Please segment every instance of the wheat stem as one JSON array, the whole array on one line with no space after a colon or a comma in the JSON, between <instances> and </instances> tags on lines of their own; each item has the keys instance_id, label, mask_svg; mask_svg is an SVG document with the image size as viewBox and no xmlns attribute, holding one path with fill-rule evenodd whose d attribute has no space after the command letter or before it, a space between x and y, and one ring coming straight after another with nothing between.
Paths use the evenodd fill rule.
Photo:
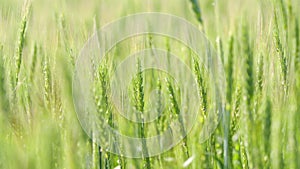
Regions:
<instances>
[{"instance_id":1,"label":"wheat stem","mask_svg":"<svg viewBox=\"0 0 300 169\"><path fill-rule=\"evenodd\" d=\"M135 104L135 108L137 112L137 117L140 122L139 125L138 134L139 132L139 137L144 138L146 137L145 127L144 118L144 104L145 106L144 99L144 90L143 81L142 68L140 59L138 59L137 62L137 74L134 80L134 94ZM148 169L152 168L151 167L151 165L148 151L147 144L145 139L143 139L142 142L143 155L144 163L144 167Z\"/></svg>"},{"instance_id":2,"label":"wheat stem","mask_svg":"<svg viewBox=\"0 0 300 169\"><path fill-rule=\"evenodd\" d=\"M176 117L177 117L180 124L180 131L183 137L184 137L182 146L183 146L184 151L187 157L189 157L189 154L187 142L186 131L184 123L184 120L181 112L179 106L178 101L176 99L175 92L173 87L169 79L167 79L167 87L169 94L169 98L172 106L172 110L174 111Z\"/></svg>"},{"instance_id":3,"label":"wheat stem","mask_svg":"<svg viewBox=\"0 0 300 169\"><path fill-rule=\"evenodd\" d=\"M30 7L30 3L26 3L28 2L26 0L24 5L25 9L22 19L19 31L17 45L15 55L15 64L16 72L15 79L15 85L17 85L19 81L19 75L21 67L22 60L23 50L25 43L26 34L26 30L28 22L29 13Z\"/></svg>"},{"instance_id":4,"label":"wheat stem","mask_svg":"<svg viewBox=\"0 0 300 169\"><path fill-rule=\"evenodd\" d=\"M3 51L3 47L4 46L0 45L0 96L1 100L0 105L3 111L5 112L9 110L9 106L8 93L6 91L6 69L4 56Z\"/></svg>"},{"instance_id":5,"label":"wheat stem","mask_svg":"<svg viewBox=\"0 0 300 169\"><path fill-rule=\"evenodd\" d=\"M196 16L197 21L199 22L202 27L203 30L204 28L204 24L203 22L201 9L199 4L198 0L190 0L190 1L192 4L192 8Z\"/></svg>"},{"instance_id":6,"label":"wheat stem","mask_svg":"<svg viewBox=\"0 0 300 169\"><path fill-rule=\"evenodd\" d=\"M233 49L234 41L233 36L231 36L229 41L228 58L226 70L227 74L226 75L227 81L226 100L226 107L225 114L223 118L224 122L224 167L226 168L230 168L232 163L232 157L230 151L231 140L230 136L231 136L230 126L231 116L230 118L231 106L232 95L233 81Z\"/></svg>"},{"instance_id":7,"label":"wheat stem","mask_svg":"<svg viewBox=\"0 0 300 169\"><path fill-rule=\"evenodd\" d=\"M254 93L254 89L253 70L253 53L250 46L250 42L249 37L248 30L246 25L243 25L243 30L242 28L243 34L242 38L243 48L243 53L245 57L246 75L245 79L246 81L246 101L247 111L251 121L253 121L253 116L251 108Z\"/></svg>"},{"instance_id":8,"label":"wheat stem","mask_svg":"<svg viewBox=\"0 0 300 169\"><path fill-rule=\"evenodd\" d=\"M196 78L197 83L198 85L198 89L201 101L201 108L203 119L204 120L206 119L207 115L207 94L205 85L203 77L204 71L202 71L200 67L199 62L196 58L193 58L193 63L194 71ZM203 120L202 122L204 122Z\"/></svg>"},{"instance_id":9,"label":"wheat stem","mask_svg":"<svg viewBox=\"0 0 300 169\"><path fill-rule=\"evenodd\" d=\"M274 24L275 22L274 29L274 36L276 48L277 54L278 52L279 57L281 72L283 79L282 84L284 88L284 92L286 93L287 91L287 60L280 37L279 32L278 20L276 12L274 14Z\"/></svg>"}]
</instances>

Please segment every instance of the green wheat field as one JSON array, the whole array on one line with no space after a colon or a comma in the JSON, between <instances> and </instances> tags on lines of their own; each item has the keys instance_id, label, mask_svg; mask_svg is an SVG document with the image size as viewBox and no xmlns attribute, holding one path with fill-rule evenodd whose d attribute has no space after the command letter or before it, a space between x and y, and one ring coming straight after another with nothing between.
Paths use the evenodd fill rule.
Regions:
<instances>
[{"instance_id":1,"label":"green wheat field","mask_svg":"<svg viewBox=\"0 0 300 169\"><path fill-rule=\"evenodd\" d=\"M207 168L212 169L269 169L300 169L300 0L294 0L96 0L0 0L0 169L74 169L78 168L99 169L147 168L160 169L190 168L195 169ZM89 137L83 130L77 117L73 101L72 82L77 59L83 46L96 30L115 20L138 12L161 12L174 15L186 19L203 32L211 43L222 63L226 80L226 90L224 102L225 110L219 120L217 127L205 142L200 141L200 132L210 112L214 106L211 86L207 72L195 54L188 47L173 39L151 34L127 39L116 45L102 64L95 68L93 88L95 105L97 105L97 112L106 118L107 123L124 134L143 138L153 136L166 130L167 126L171 121L182 120L178 107L180 103L178 84L168 74L151 71L140 73L143 65L139 59L135 67L137 73L128 89L132 108L142 113L139 118L151 107L163 114L154 122L144 125L131 123L119 116L110 99L110 81L116 65L126 57L142 49L158 47L175 54L191 69L197 83L199 99L199 110L195 125L183 140L170 150L153 157L129 158L111 153L102 145L96 144L93 137ZM153 89L157 92L154 104L148 101ZM186 74L182 70L178 69L178 74ZM146 146L142 150L152 149Z\"/></svg>"}]
</instances>

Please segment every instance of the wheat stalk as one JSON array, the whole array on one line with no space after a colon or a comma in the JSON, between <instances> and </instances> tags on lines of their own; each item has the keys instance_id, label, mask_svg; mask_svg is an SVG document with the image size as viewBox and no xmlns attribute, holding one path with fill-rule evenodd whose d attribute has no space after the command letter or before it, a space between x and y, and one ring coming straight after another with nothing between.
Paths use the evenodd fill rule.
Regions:
<instances>
[{"instance_id":1,"label":"wheat stalk","mask_svg":"<svg viewBox=\"0 0 300 169\"><path fill-rule=\"evenodd\" d=\"M240 144L235 142L234 141L234 137L236 133L237 135L237 130L239 129L240 113L241 95L241 88L238 86L235 93L235 101L232 110L232 115L231 113L232 119L230 122L230 125L229 146L228 146L230 150L229 152L230 154L229 156L233 158L233 153L235 149L234 147L238 147L238 151L237 149L238 152L240 148ZM242 160L241 155L242 154L238 153L240 155L238 155L236 160L242 164ZM231 159L232 164L233 166L233 159Z\"/></svg>"},{"instance_id":2,"label":"wheat stalk","mask_svg":"<svg viewBox=\"0 0 300 169\"><path fill-rule=\"evenodd\" d=\"M279 0L279 3L281 10L283 21L284 32L286 35L286 40L288 40L288 15L285 4L283 0Z\"/></svg>"},{"instance_id":3,"label":"wheat stalk","mask_svg":"<svg viewBox=\"0 0 300 169\"><path fill-rule=\"evenodd\" d=\"M24 6L25 10L22 19L19 31L17 45L15 55L15 65L16 71L15 80L14 84L17 85L19 80L19 75L21 67L23 51L24 46L25 42L26 34L26 30L28 22L29 13L31 4L26 1L25 2Z\"/></svg>"},{"instance_id":4,"label":"wheat stalk","mask_svg":"<svg viewBox=\"0 0 300 169\"><path fill-rule=\"evenodd\" d=\"M217 41L218 53L220 57L223 64L224 64L224 57L223 44L222 40L219 36L217 39Z\"/></svg>"},{"instance_id":5,"label":"wheat stalk","mask_svg":"<svg viewBox=\"0 0 300 169\"><path fill-rule=\"evenodd\" d=\"M295 20L295 66L296 72L299 71L300 65L300 41L299 24L297 18Z\"/></svg>"},{"instance_id":6,"label":"wheat stalk","mask_svg":"<svg viewBox=\"0 0 300 169\"><path fill-rule=\"evenodd\" d=\"M228 105L232 104L231 103L232 98L233 82L233 66L234 62L233 64L234 51L233 46L234 48L234 38L235 37L231 36L229 41L228 58L226 69L227 86L226 95Z\"/></svg>"},{"instance_id":7,"label":"wheat stalk","mask_svg":"<svg viewBox=\"0 0 300 169\"><path fill-rule=\"evenodd\" d=\"M242 32L243 32L242 39L243 49L243 53L245 57L246 76L245 78L246 82L246 101L247 111L251 121L253 121L253 116L251 108L252 103L253 99L254 92L254 88L253 69L253 54L252 50L250 46L249 38L248 29L246 25L243 25Z\"/></svg>"},{"instance_id":8,"label":"wheat stalk","mask_svg":"<svg viewBox=\"0 0 300 169\"><path fill-rule=\"evenodd\" d=\"M61 14L58 18L59 35L59 44L58 42L59 47L62 47L63 49L67 54L69 58L68 59L73 68L75 65L75 57L73 56L72 49L69 42L68 33L67 29L66 22L65 18L63 14Z\"/></svg>"},{"instance_id":9,"label":"wheat stalk","mask_svg":"<svg viewBox=\"0 0 300 169\"><path fill-rule=\"evenodd\" d=\"M270 101L268 97L267 99L265 108L264 127L263 133L264 137L264 142L265 158L265 162L268 166L270 165L271 149L271 144L270 146L271 138L271 130L272 120L271 122L272 116L272 109L271 105L272 106Z\"/></svg>"},{"instance_id":10,"label":"wheat stalk","mask_svg":"<svg viewBox=\"0 0 300 169\"><path fill-rule=\"evenodd\" d=\"M190 0L190 1L192 4L192 8L194 12L194 13L196 16L197 21L199 22L202 27L202 29L204 29L204 25L202 17L202 13L201 10L198 0Z\"/></svg>"},{"instance_id":11,"label":"wheat stalk","mask_svg":"<svg viewBox=\"0 0 300 169\"><path fill-rule=\"evenodd\" d=\"M242 136L239 140L240 146L240 150L242 165L243 169L249 169L249 166L248 157L244 143L243 137Z\"/></svg>"},{"instance_id":12,"label":"wheat stalk","mask_svg":"<svg viewBox=\"0 0 300 169\"><path fill-rule=\"evenodd\" d=\"M228 56L226 70L227 85L226 94L226 107L224 119L224 167L226 168L230 168L232 164L232 156L230 150L231 142L231 138L230 123L231 119L230 115L231 109L232 92L233 84L233 62L234 52L233 50L234 40L233 36L231 36L229 42Z\"/></svg>"},{"instance_id":13,"label":"wheat stalk","mask_svg":"<svg viewBox=\"0 0 300 169\"><path fill-rule=\"evenodd\" d=\"M260 91L261 92L263 88L263 82L264 76L263 78L264 74L264 58L263 54L260 54L258 63L257 76L257 85L258 91Z\"/></svg>"},{"instance_id":14,"label":"wheat stalk","mask_svg":"<svg viewBox=\"0 0 300 169\"><path fill-rule=\"evenodd\" d=\"M36 43L34 43L32 51L32 57L31 57L32 59L30 73L29 78L30 76L29 80L32 84L33 83L33 79L36 67L37 57L37 47Z\"/></svg>"},{"instance_id":15,"label":"wheat stalk","mask_svg":"<svg viewBox=\"0 0 300 169\"><path fill-rule=\"evenodd\" d=\"M135 108L137 112L137 119L140 121L138 131L139 137L143 138L147 137L146 136L144 120L144 104L145 106L144 99L144 90L143 81L142 68L140 59L138 59L137 62L137 74L135 78L134 79L134 94ZM148 169L152 168L151 167L151 164L148 152L147 144L145 140L146 139L143 139L142 142L143 155L144 163L144 167Z\"/></svg>"},{"instance_id":16,"label":"wheat stalk","mask_svg":"<svg viewBox=\"0 0 300 169\"><path fill-rule=\"evenodd\" d=\"M193 58L193 63L194 73L196 77L196 80L198 85L198 89L201 101L201 108L203 119L204 120L206 119L207 115L207 94L205 85L203 77L203 72L205 71L201 71L200 64L199 66L199 61L195 58ZM202 122L204 122L203 120Z\"/></svg>"},{"instance_id":17,"label":"wheat stalk","mask_svg":"<svg viewBox=\"0 0 300 169\"><path fill-rule=\"evenodd\" d=\"M274 24L275 22L274 29L274 36L276 48L277 54L278 52L279 57L281 72L283 79L283 80L282 84L284 88L284 91L286 94L287 90L287 69L287 60L285 52L283 48L283 46L279 35L279 31L278 20L276 12L274 14Z\"/></svg>"},{"instance_id":18,"label":"wheat stalk","mask_svg":"<svg viewBox=\"0 0 300 169\"><path fill-rule=\"evenodd\" d=\"M0 45L0 96L1 100L0 105L3 111L5 112L9 110L9 106L8 93L6 91L6 69L4 57L3 51L3 47L4 46Z\"/></svg>"},{"instance_id":19,"label":"wheat stalk","mask_svg":"<svg viewBox=\"0 0 300 169\"><path fill-rule=\"evenodd\" d=\"M45 53L44 55L43 62L43 70L44 86L44 98L45 104L48 108L50 105L50 103L51 99L50 101L51 87L50 70L48 57Z\"/></svg>"},{"instance_id":20,"label":"wheat stalk","mask_svg":"<svg viewBox=\"0 0 300 169\"><path fill-rule=\"evenodd\" d=\"M188 145L187 142L186 131L184 123L184 120L179 107L178 101L176 99L175 92L170 80L168 79L166 79L167 87L169 93L169 97L171 104L172 108L170 109L173 110L175 114L175 117L177 117L180 124L180 131L183 137L184 137L182 145L184 151L187 157L189 157Z\"/></svg>"}]
</instances>

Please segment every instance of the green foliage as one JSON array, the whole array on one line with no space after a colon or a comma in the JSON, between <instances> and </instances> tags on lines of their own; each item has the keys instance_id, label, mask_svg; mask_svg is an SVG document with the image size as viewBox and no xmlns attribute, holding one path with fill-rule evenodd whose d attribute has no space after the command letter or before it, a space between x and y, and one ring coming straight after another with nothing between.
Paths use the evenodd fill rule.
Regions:
<instances>
[{"instance_id":1,"label":"green foliage","mask_svg":"<svg viewBox=\"0 0 300 169\"><path fill-rule=\"evenodd\" d=\"M191 4L192 4L192 8L194 12L199 23L203 26L203 22L202 15L200 7L198 0L190 0Z\"/></svg>"},{"instance_id":2,"label":"green foliage","mask_svg":"<svg viewBox=\"0 0 300 169\"><path fill-rule=\"evenodd\" d=\"M258 168L276 168L280 169L299 168L300 146L300 52L299 1L283 0L268 2L247 0L240 4L236 1L186 0L163 1L155 0L146 3L132 0L127 2L115 1L73 1L25 1L23 5L17 1L8 1L0 0L0 136L0 168L48 169L57 168L111 168L189 168L193 169L204 168L231 168L235 169ZM119 43L107 53L107 58L101 65L94 65L93 100L97 108L97 114L102 116L111 127L123 133L145 138L164 133L175 120L180 126L176 134L185 136L181 142L170 150L151 158L147 156L152 148L145 140L141 145L146 155L140 159L125 158L122 153L126 147L119 147L121 154L117 155L107 151L107 145L97 145L96 130L90 139L80 125L75 112L72 97L72 79L75 60L82 47L96 29L121 16L144 11L162 11L183 17L193 23L200 24L200 30L208 29L207 37L216 48L226 76L226 109L214 133L203 143L199 143L199 136L214 107L212 84L215 77L210 77L204 65L208 60L202 56L196 56L191 49L177 40L159 35L147 35L147 39L139 35L126 39ZM168 70L175 69L179 76L185 77L186 73L172 65L170 54L174 54L189 67L194 76L198 91L200 109L196 122L189 134L184 125L186 118L180 114L182 97L179 84L168 72L156 74L151 70L151 80L147 70L143 70L143 62L137 59L136 72L128 91L131 103L130 108L135 110L138 120L144 121L149 112L149 107L159 115L154 122L134 124L120 115L111 99L111 79L116 67L123 58L145 48L162 48L168 52ZM120 141L118 137L112 136L116 144ZM193 40L194 33L189 38Z\"/></svg>"}]
</instances>

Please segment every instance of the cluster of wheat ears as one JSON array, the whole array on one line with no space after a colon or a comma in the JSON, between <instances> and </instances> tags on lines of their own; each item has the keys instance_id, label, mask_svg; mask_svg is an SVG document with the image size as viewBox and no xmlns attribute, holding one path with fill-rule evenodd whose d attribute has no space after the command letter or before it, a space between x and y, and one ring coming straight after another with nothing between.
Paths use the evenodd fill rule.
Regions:
<instances>
[{"instance_id":1,"label":"cluster of wheat ears","mask_svg":"<svg viewBox=\"0 0 300 169\"><path fill-rule=\"evenodd\" d=\"M0 1L0 27L0 168L46 168L176 168L272 168L285 169L300 168L300 53L299 2L291 0L224 1L220 0L190 0L169 2L149 1L144 4L136 0L130 0L126 3L113 0L109 2L94 2L95 12L87 16L83 14L79 16L72 7L85 9L91 7L78 0L72 2L64 1L65 6L60 9L60 2L44 2L49 5L49 12L37 1L26 1L21 6L19 1ZM226 102L225 110L216 129L204 143L199 142L199 134L204 123L208 118L208 114L213 106L211 86L207 73L203 65L191 50L176 40L156 35L151 35L129 38L118 44L109 52L106 61L95 68L93 90L95 103L97 110L111 127L127 135L144 138L164 132L171 121L178 121L183 127L183 118L180 113L180 90L176 81L166 73L151 71L143 72L141 60L137 60L136 74L128 88L129 101L132 105L132 109L137 110L136 119L142 120L150 107L161 113L153 124L141 123L134 124L119 116L110 99L111 90L110 81L117 64L127 56L141 49L159 47L163 48L167 51L176 53L182 61L190 67L197 83L200 107L196 124L184 139L170 150L154 157L127 158L120 154L110 153L105 147L95 143L93 132L91 138L83 131L79 123L74 109L72 97L72 79L76 58L81 48L93 31L97 30L108 20L104 18L118 9L121 16L150 9L154 11L169 11L184 17L198 26L200 31L204 32L215 48L223 64L226 77ZM155 103L150 104L148 98L154 89L156 93ZM143 151L147 154L150 147L143 141ZM185 135L185 127L179 130ZM168 3L175 11L168 9ZM179 69L178 74L185 74ZM52 13L50 18L46 13ZM100 10L101 14L96 13Z\"/></svg>"}]
</instances>

